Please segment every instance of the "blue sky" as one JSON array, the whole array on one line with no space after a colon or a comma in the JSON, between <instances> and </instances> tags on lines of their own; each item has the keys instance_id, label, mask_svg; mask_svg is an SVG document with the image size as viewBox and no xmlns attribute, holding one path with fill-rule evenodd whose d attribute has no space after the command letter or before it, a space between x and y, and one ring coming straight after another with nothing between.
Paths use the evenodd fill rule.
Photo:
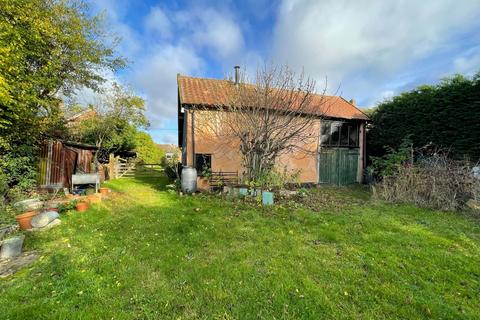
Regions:
<instances>
[{"instance_id":1,"label":"blue sky","mask_svg":"<svg viewBox=\"0 0 480 320\"><path fill-rule=\"evenodd\" d=\"M250 74L266 63L287 64L295 70L305 69L305 73L317 81L317 90L322 91L326 85L328 93L336 93L348 99L354 98L360 106L371 107L386 98L425 83L434 83L444 77L457 73L472 75L480 70L480 0L406 0L400 1L368 0L290 0L278 1L256 0L234 1L150 1L128 0L98 0L91 2L93 13L105 12L107 29L123 39L117 51L131 62L129 67L115 74L107 74L108 78L130 86L146 100L147 112L151 125L148 131L157 143L176 143L176 109L177 99L176 74L220 78L230 75L237 63ZM92 97L85 91L82 101L87 102Z\"/></svg>"}]
</instances>

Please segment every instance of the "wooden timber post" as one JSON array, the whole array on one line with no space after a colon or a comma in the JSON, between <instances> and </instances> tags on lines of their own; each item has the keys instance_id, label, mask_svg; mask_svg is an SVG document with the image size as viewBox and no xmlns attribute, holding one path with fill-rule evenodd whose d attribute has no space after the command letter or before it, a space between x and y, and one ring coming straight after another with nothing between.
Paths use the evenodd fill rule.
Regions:
<instances>
[{"instance_id":1,"label":"wooden timber post","mask_svg":"<svg viewBox=\"0 0 480 320\"><path fill-rule=\"evenodd\" d=\"M109 178L111 180L116 178L116 169L115 171L116 166L115 162L115 158L113 154L109 154L109 162L108 166Z\"/></svg>"}]
</instances>

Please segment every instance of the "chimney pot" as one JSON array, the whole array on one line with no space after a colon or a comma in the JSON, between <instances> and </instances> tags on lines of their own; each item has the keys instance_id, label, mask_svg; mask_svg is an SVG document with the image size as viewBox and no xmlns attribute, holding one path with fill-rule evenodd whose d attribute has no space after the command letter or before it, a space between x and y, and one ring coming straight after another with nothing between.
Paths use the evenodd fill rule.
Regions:
<instances>
[{"instance_id":1,"label":"chimney pot","mask_svg":"<svg viewBox=\"0 0 480 320\"><path fill-rule=\"evenodd\" d=\"M235 74L235 85L238 85L239 83L239 72L240 66L236 65L238 66L234 66Z\"/></svg>"},{"instance_id":2,"label":"chimney pot","mask_svg":"<svg viewBox=\"0 0 480 320\"><path fill-rule=\"evenodd\" d=\"M356 106L356 102L355 99L351 99L350 102L352 105Z\"/></svg>"}]
</instances>

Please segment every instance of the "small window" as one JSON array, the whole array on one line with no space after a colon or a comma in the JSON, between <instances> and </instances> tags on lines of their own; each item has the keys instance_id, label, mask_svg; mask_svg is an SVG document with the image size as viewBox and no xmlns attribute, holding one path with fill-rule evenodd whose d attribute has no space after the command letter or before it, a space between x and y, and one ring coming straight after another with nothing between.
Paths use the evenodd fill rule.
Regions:
<instances>
[{"instance_id":1,"label":"small window","mask_svg":"<svg viewBox=\"0 0 480 320\"><path fill-rule=\"evenodd\" d=\"M340 146L349 146L349 130L351 126L344 124L342 124L340 135Z\"/></svg>"},{"instance_id":2,"label":"small window","mask_svg":"<svg viewBox=\"0 0 480 320\"><path fill-rule=\"evenodd\" d=\"M329 145L330 138L331 124L330 122L323 122L321 126L321 145Z\"/></svg>"},{"instance_id":3,"label":"small window","mask_svg":"<svg viewBox=\"0 0 480 320\"><path fill-rule=\"evenodd\" d=\"M331 125L331 129L329 145L333 146L337 146L339 145L340 133L342 125L342 123L338 122L333 122Z\"/></svg>"},{"instance_id":4,"label":"small window","mask_svg":"<svg viewBox=\"0 0 480 320\"><path fill-rule=\"evenodd\" d=\"M358 126L356 125L349 125L349 146L358 146L358 136L359 138L358 130Z\"/></svg>"},{"instance_id":5,"label":"small window","mask_svg":"<svg viewBox=\"0 0 480 320\"><path fill-rule=\"evenodd\" d=\"M202 176L204 171L207 170L211 170L211 161L212 157L211 154L195 154L195 164L198 176Z\"/></svg>"},{"instance_id":6,"label":"small window","mask_svg":"<svg viewBox=\"0 0 480 320\"><path fill-rule=\"evenodd\" d=\"M358 124L354 123L343 122L337 121L323 121L321 128L321 145L325 146L334 147L358 147L358 142L359 128Z\"/></svg>"}]
</instances>

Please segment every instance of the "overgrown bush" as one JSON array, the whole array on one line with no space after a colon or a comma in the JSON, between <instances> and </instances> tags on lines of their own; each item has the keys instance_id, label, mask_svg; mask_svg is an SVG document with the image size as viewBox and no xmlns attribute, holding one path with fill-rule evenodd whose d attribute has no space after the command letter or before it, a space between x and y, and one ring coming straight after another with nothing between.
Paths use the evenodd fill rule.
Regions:
<instances>
[{"instance_id":1,"label":"overgrown bush","mask_svg":"<svg viewBox=\"0 0 480 320\"><path fill-rule=\"evenodd\" d=\"M414 164L406 164L402 166L398 166L394 172L383 176L383 179L374 186L375 195L381 199L392 202L405 203L410 203L418 206L442 210L458 210L463 208L469 199L475 199L479 197L480 185L480 180L474 177L472 173L472 166L469 162L463 161L456 161L449 159L447 155L439 153L435 153L431 155L417 159Z\"/></svg>"},{"instance_id":2,"label":"overgrown bush","mask_svg":"<svg viewBox=\"0 0 480 320\"><path fill-rule=\"evenodd\" d=\"M35 189L37 175L36 158L36 154L34 149L27 146L19 146L7 154L0 154L0 171L2 175L0 178L0 199L3 195L5 202L14 202L26 197Z\"/></svg>"},{"instance_id":3,"label":"overgrown bush","mask_svg":"<svg viewBox=\"0 0 480 320\"><path fill-rule=\"evenodd\" d=\"M370 167L370 171L376 179L381 179L381 177L390 175L396 172L400 167L405 165L408 162L412 163L413 159L413 154L412 143L409 137L404 139L397 150L389 146L385 146L386 154L381 157L371 157L372 163Z\"/></svg>"},{"instance_id":4,"label":"overgrown bush","mask_svg":"<svg viewBox=\"0 0 480 320\"><path fill-rule=\"evenodd\" d=\"M255 180L249 181L245 181L245 184L253 188L259 188L263 190L279 190L284 188L289 185L299 185L300 183L299 179L300 175L300 170L290 171L285 166L281 169L277 167L267 172L266 172Z\"/></svg>"},{"instance_id":5,"label":"overgrown bush","mask_svg":"<svg viewBox=\"0 0 480 320\"><path fill-rule=\"evenodd\" d=\"M179 152L175 152L173 156L173 157L167 159L164 155L161 160L161 163L164 169L164 172L167 177L173 182L175 182L175 185L180 185L180 173L181 165L179 157Z\"/></svg>"}]
</instances>

